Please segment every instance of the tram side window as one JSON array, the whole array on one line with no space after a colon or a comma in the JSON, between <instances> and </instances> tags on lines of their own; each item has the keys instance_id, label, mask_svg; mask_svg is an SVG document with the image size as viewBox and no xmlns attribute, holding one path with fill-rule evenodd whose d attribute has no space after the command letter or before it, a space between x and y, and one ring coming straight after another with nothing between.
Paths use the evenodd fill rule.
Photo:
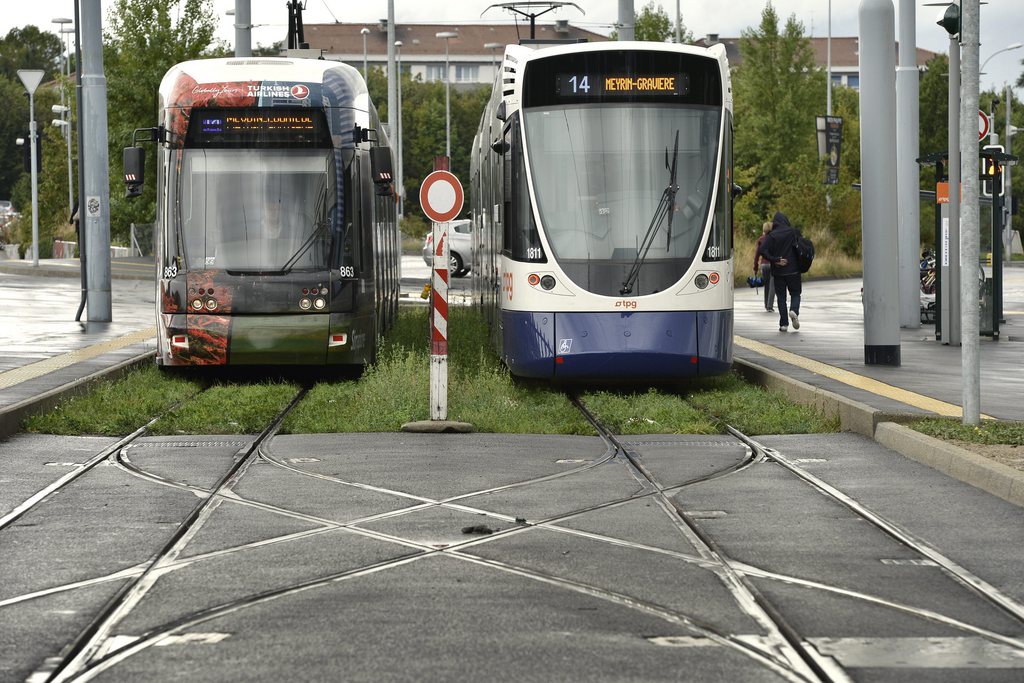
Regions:
<instances>
[{"instance_id":1,"label":"tram side window","mask_svg":"<svg viewBox=\"0 0 1024 683\"><path fill-rule=\"evenodd\" d=\"M731 257L732 247L733 217L732 212L733 204L732 193L732 123L730 114L726 111L726 119L723 136L722 154L715 211L710 234L703 256L703 261L716 261L725 260Z\"/></svg>"},{"instance_id":2,"label":"tram side window","mask_svg":"<svg viewBox=\"0 0 1024 683\"><path fill-rule=\"evenodd\" d=\"M504 201L505 207L504 240L503 251L513 260L532 262L546 262L533 214L529 191L525 161L521 142L520 119L518 113L512 116L511 123L505 134L505 141L508 145L505 157Z\"/></svg>"}]
</instances>

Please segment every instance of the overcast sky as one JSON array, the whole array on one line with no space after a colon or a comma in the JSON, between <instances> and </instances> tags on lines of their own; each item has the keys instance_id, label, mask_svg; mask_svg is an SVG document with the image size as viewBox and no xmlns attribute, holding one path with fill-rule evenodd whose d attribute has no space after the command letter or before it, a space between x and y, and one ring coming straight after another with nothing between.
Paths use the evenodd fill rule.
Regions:
<instances>
[{"instance_id":1,"label":"overcast sky","mask_svg":"<svg viewBox=\"0 0 1024 683\"><path fill-rule=\"evenodd\" d=\"M725 37L738 36L742 30L756 25L767 0L728 0L728 12L721 11L725 0L679 0L684 25L697 36L713 32ZM859 0L771 0L782 19L794 14L804 24L807 32L814 36L827 36L830 4L832 36L857 36ZM513 16L498 8L483 11L495 0L394 0L396 21L462 23L489 21L506 22ZM1024 0L989 0L982 8L980 60L984 62L998 51L1016 42L1024 42ZM74 17L73 0L2 0L4 9L0 13L0 34L6 34L11 28L34 24L40 28L57 30L52 18ZM373 22L387 16L387 0L307 0L304 23L353 22ZM586 14L568 6L547 14L542 20L567 19L572 23L599 33L608 33L617 19L618 0L575 0ZM287 20L285 0L251 0L254 44L270 44L285 37ZM916 0L917 46L946 53L949 43L947 34L934 24L940 8L923 5L937 0ZM990 61L982 78L982 89L1012 85L1024 70L1021 64L1024 48L999 54ZM235 0L214 0L215 13L220 22L219 37L229 42L234 38L233 17L225 16L225 11L235 6ZM655 0L671 17L675 16L676 0ZM640 9L647 0L635 0L635 6ZM104 11L113 0L102 0ZM900 0L895 0L897 20Z\"/></svg>"}]
</instances>

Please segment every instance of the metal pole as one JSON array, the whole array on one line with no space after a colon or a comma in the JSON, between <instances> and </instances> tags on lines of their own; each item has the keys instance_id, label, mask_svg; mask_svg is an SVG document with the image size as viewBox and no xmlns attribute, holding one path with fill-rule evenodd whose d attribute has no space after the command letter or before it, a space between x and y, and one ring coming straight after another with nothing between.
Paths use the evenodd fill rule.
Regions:
<instances>
[{"instance_id":1,"label":"metal pole","mask_svg":"<svg viewBox=\"0 0 1024 683\"><path fill-rule=\"evenodd\" d=\"M943 306L942 317L945 328L942 335L943 343L955 346L961 345L960 256L960 200L961 185L960 114L961 88L960 46L956 35L950 38L949 56L948 131L948 170L949 196L948 213L949 217L948 234L942 237L947 248L944 253L942 265L946 270L943 277Z\"/></svg>"},{"instance_id":2,"label":"metal pole","mask_svg":"<svg viewBox=\"0 0 1024 683\"><path fill-rule=\"evenodd\" d=\"M387 51L387 80L388 88L387 92L388 102L387 129L389 135L395 135L395 127L397 103L397 86L395 52L395 13L394 0L388 0Z\"/></svg>"},{"instance_id":3,"label":"metal pole","mask_svg":"<svg viewBox=\"0 0 1024 683\"><path fill-rule=\"evenodd\" d=\"M1005 220L1004 224L1003 237L1004 248L1003 255L1005 261L1009 262L1011 258L1013 229L1012 222L1011 164L1004 164L1004 186L1006 200L1004 206ZM1011 118L1013 95L1011 87L1007 84L1005 88L1005 148L1007 153L1013 154L1012 146L1014 133Z\"/></svg>"},{"instance_id":4,"label":"metal pole","mask_svg":"<svg viewBox=\"0 0 1024 683\"><path fill-rule=\"evenodd\" d=\"M892 228L897 223L896 178L896 126L895 57L892 47L895 41L895 16L891 0L861 0L859 11L860 37L860 110L861 144L863 277L864 287L864 364L900 366L901 362L898 301L892 294L893 280L898 271L897 235Z\"/></svg>"},{"instance_id":5,"label":"metal pole","mask_svg":"<svg viewBox=\"0 0 1024 683\"><path fill-rule=\"evenodd\" d=\"M30 150L31 178L32 216L33 266L37 268L39 259L38 200L37 145L37 124L34 117L34 94L30 91L30 134L29 138Z\"/></svg>"},{"instance_id":6,"label":"metal pole","mask_svg":"<svg viewBox=\"0 0 1024 683\"><path fill-rule=\"evenodd\" d=\"M680 0L676 0L676 15L675 38L675 43L680 45L681 41L681 21Z\"/></svg>"},{"instance_id":7,"label":"metal pole","mask_svg":"<svg viewBox=\"0 0 1024 683\"><path fill-rule=\"evenodd\" d=\"M403 144L404 134L403 130L402 91L402 82L401 53L402 41L395 41L396 50L397 80L397 115L396 119L397 177L398 213L399 220L403 217L404 205L403 152Z\"/></svg>"},{"instance_id":8,"label":"metal pole","mask_svg":"<svg viewBox=\"0 0 1024 683\"><path fill-rule=\"evenodd\" d=\"M618 39L621 41L631 41L635 40L635 23L634 4L633 0L619 0L618 5Z\"/></svg>"},{"instance_id":9,"label":"metal pole","mask_svg":"<svg viewBox=\"0 0 1024 683\"><path fill-rule=\"evenodd\" d=\"M76 109L78 113L76 120L76 139L77 161L76 167L77 193L80 203L85 185L84 176L84 149L83 136L84 128L82 115L83 109L83 98L81 58L81 20L80 1L76 0L74 4L74 18L76 69L76 82L75 87ZM82 314L86 306L88 294L87 237L82 225L83 206L78 206L76 228L78 234L80 269L80 300L75 317L75 322L80 322Z\"/></svg>"},{"instance_id":10,"label":"metal pole","mask_svg":"<svg viewBox=\"0 0 1024 683\"><path fill-rule=\"evenodd\" d=\"M367 48L367 37L370 31L365 27L360 30L363 38L363 75L364 81L368 81L368 71Z\"/></svg>"},{"instance_id":11,"label":"metal pole","mask_svg":"<svg viewBox=\"0 0 1024 683\"><path fill-rule=\"evenodd\" d=\"M251 0L235 0L235 57L252 57L251 42L251 30L252 26L251 15Z\"/></svg>"},{"instance_id":12,"label":"metal pole","mask_svg":"<svg viewBox=\"0 0 1024 683\"><path fill-rule=\"evenodd\" d=\"M832 116L832 89L831 66L831 0L829 0L828 9L828 20L827 24L828 28L827 37L827 64L826 93L827 101L826 112L828 116Z\"/></svg>"},{"instance_id":13,"label":"metal pole","mask_svg":"<svg viewBox=\"0 0 1024 683\"><path fill-rule=\"evenodd\" d=\"M69 220L74 211L74 192L72 168L72 159L71 148L73 140L72 129L72 111L70 97L68 97L66 117L67 125L66 129L67 139L67 157L68 179L69 213ZM62 87L62 104L64 100L64 91L70 81L70 40L68 37L67 44L67 54L65 60L65 72L66 80ZM64 32L63 26L61 31Z\"/></svg>"},{"instance_id":14,"label":"metal pole","mask_svg":"<svg viewBox=\"0 0 1024 683\"><path fill-rule=\"evenodd\" d=\"M920 328L920 224L919 169L916 162L919 146L919 75L916 63L916 33L915 0L900 0L899 9L899 65L896 71L897 119L897 153L899 297L900 327L915 329Z\"/></svg>"},{"instance_id":15,"label":"metal pole","mask_svg":"<svg viewBox=\"0 0 1024 683\"><path fill-rule=\"evenodd\" d=\"M961 266L962 276L960 281L962 342L962 384L963 424L968 425L980 424L980 318L979 295L980 241L978 145L975 121L979 98L979 37L980 9L979 0L963 0L961 7L962 15L961 41L963 53L963 74L961 112L960 142L963 153L961 159L961 174L963 181L961 216Z\"/></svg>"},{"instance_id":16,"label":"metal pole","mask_svg":"<svg viewBox=\"0 0 1024 683\"><path fill-rule=\"evenodd\" d=\"M444 76L445 84L446 124L446 157L451 159L450 132L450 76L449 53L449 40L446 36L445 41L445 72Z\"/></svg>"},{"instance_id":17,"label":"metal pole","mask_svg":"<svg viewBox=\"0 0 1024 683\"><path fill-rule=\"evenodd\" d=\"M101 0L81 0L82 71L82 91L83 107L80 115L83 121L84 161L84 190L80 196L81 230L88 235L87 244L88 291L87 300L89 322L110 322L112 318L111 292L108 142L106 80L103 72Z\"/></svg>"}]
</instances>

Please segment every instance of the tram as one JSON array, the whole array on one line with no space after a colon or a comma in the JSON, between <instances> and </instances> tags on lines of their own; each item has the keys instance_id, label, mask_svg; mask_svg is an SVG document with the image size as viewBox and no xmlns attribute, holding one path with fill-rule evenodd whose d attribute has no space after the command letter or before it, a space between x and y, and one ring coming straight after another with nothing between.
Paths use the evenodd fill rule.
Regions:
<instances>
[{"instance_id":1,"label":"tram","mask_svg":"<svg viewBox=\"0 0 1024 683\"><path fill-rule=\"evenodd\" d=\"M474 241L474 303L483 309L498 353L514 375L559 381L664 380L725 373L732 363L733 311L732 215L732 94L724 46L704 48L643 42L617 42L539 47L507 45L502 66L474 139L470 175Z\"/></svg>"},{"instance_id":2,"label":"tram","mask_svg":"<svg viewBox=\"0 0 1024 683\"><path fill-rule=\"evenodd\" d=\"M281 58L241 58L188 61L170 68L160 84L158 127L136 130L132 147L125 149L125 176L129 197L141 194L144 177L144 150L137 141L156 142L157 213L154 231L158 272L156 306L158 349L156 360L159 366L226 365L366 365L374 360L380 335L396 318L400 284L400 245L391 177L391 151L363 79L355 68L334 61Z\"/></svg>"}]
</instances>

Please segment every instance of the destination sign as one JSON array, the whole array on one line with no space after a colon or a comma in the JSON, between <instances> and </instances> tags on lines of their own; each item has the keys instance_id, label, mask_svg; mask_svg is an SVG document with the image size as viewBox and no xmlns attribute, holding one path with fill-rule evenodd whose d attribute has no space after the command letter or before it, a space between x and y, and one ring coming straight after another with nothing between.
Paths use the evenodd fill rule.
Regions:
<instances>
[{"instance_id":1,"label":"destination sign","mask_svg":"<svg viewBox=\"0 0 1024 683\"><path fill-rule=\"evenodd\" d=\"M314 121L312 116L307 114L276 114L236 115L228 114L223 116L213 117L203 117L201 121L202 131L206 133L219 133L235 131L284 130L314 130Z\"/></svg>"},{"instance_id":2,"label":"destination sign","mask_svg":"<svg viewBox=\"0 0 1024 683\"><path fill-rule=\"evenodd\" d=\"M661 96L667 95L674 96L685 95L690 87L686 73L641 75L629 74L605 74L579 73L577 74L559 74L556 78L556 94L565 97L591 97L640 96L648 95Z\"/></svg>"},{"instance_id":3,"label":"destination sign","mask_svg":"<svg viewBox=\"0 0 1024 683\"><path fill-rule=\"evenodd\" d=\"M311 108L247 108L194 109L192 113L185 143L187 147L228 148L254 147L258 148L311 147L327 148L331 146L329 131L323 110Z\"/></svg>"}]
</instances>

